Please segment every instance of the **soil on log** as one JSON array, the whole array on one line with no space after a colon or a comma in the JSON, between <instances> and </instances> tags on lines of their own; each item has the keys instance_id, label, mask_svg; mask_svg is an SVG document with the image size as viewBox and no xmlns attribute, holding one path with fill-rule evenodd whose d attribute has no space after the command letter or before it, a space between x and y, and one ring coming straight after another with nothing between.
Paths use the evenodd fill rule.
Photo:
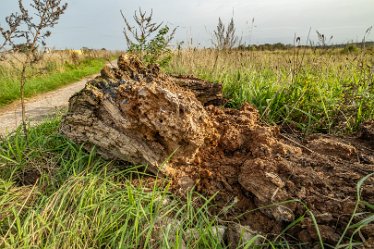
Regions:
<instances>
[{"instance_id":1,"label":"soil on log","mask_svg":"<svg viewBox=\"0 0 374 249\"><path fill-rule=\"evenodd\" d=\"M63 119L61 126L61 132L78 143L84 143L87 148L96 146L100 154L107 158L118 159L138 164L148 164L152 171L169 177L173 180L175 192L182 193L194 185L199 192L207 196L217 193L215 200L222 219L235 219L261 233L278 234L289 224L306 213L307 208L315 215L323 241L333 244L338 240L353 211L356 200L356 184L363 177L374 172L373 122L364 124L361 136L354 138L346 138L323 135L313 135L302 141L281 134L278 127L262 125L259 121L258 111L247 103L239 110L219 106L226 101L222 96L222 86L190 77L170 76L161 73L156 65L145 67L136 58L123 55L118 59L118 68L105 67L97 78L87 83L85 88L70 99L69 111ZM288 232L303 242L314 243L318 238L312 219L306 214L304 220ZM369 177L362 189L362 198L368 203L374 204L374 178ZM370 225L361 232L365 239L374 238L374 228ZM229 213L219 210L232 203L233 207ZM360 204L358 212L370 211Z\"/></svg>"}]
</instances>

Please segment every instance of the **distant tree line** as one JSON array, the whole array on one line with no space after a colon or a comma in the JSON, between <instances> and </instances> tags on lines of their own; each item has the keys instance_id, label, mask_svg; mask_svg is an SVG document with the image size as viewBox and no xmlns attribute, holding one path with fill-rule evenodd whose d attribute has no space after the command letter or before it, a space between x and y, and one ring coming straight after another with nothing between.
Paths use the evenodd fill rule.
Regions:
<instances>
[{"instance_id":1,"label":"distant tree line","mask_svg":"<svg viewBox=\"0 0 374 249\"><path fill-rule=\"evenodd\" d=\"M254 44L248 45L242 44L235 48L241 50L266 51L285 50L291 49L296 47L300 48L321 49L328 49L341 48L347 51L348 52L354 52L360 49L363 45L364 44L360 42L344 43L339 44L323 45L325 46L320 45L316 45L312 44L308 45L298 45L288 44L278 43L280 42L272 44L268 43L262 44ZM373 49L374 47L374 41L368 41L370 42L365 42L365 47L368 48Z\"/></svg>"}]
</instances>

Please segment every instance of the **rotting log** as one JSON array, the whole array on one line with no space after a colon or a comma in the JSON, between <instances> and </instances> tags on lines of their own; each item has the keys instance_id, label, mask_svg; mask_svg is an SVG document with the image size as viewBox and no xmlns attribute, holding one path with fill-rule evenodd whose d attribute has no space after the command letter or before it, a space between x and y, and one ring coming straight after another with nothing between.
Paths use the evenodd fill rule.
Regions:
<instances>
[{"instance_id":1,"label":"rotting log","mask_svg":"<svg viewBox=\"0 0 374 249\"><path fill-rule=\"evenodd\" d=\"M165 173L161 165L173 154L173 161L183 160L186 164L192 162L198 150L211 140L216 134L213 124L202 105L193 92L198 91L198 96L204 101L217 102L218 97L222 102L222 96L214 97L221 87L218 83L214 85L207 82L194 79L178 77L169 77L159 73L158 68L152 65L145 67L134 57L121 56L118 61L118 68L105 67L97 78L88 82L83 90L72 97L70 101L68 114L64 117L60 131L78 143L85 143L86 147L96 146L100 154L107 158L124 160L136 164L148 164L153 172L159 171ZM176 81L184 87L179 87Z\"/></svg>"},{"instance_id":2,"label":"rotting log","mask_svg":"<svg viewBox=\"0 0 374 249\"><path fill-rule=\"evenodd\" d=\"M183 88L185 88L193 92L198 100L205 106L212 105L217 106L221 106L226 104L227 100L223 98L222 89L222 84L208 82L191 76L175 75L171 75L171 80L177 85Z\"/></svg>"},{"instance_id":3,"label":"rotting log","mask_svg":"<svg viewBox=\"0 0 374 249\"><path fill-rule=\"evenodd\" d=\"M255 230L266 233L279 234L284 228L298 217L305 215L305 206L313 213L321 229L321 238L331 244L335 243L344 229L355 206L356 196L356 184L364 176L374 172L374 163L373 148L365 147L367 140L372 140L372 125L363 125L361 139L315 135L307 138L304 142L281 138L279 128L261 124L257 110L249 104L244 104L240 110L220 107L225 101L222 96L222 86L191 77L169 76L161 73L156 65L143 66L136 58L123 55L118 60L118 68L104 67L100 76L87 83L84 89L70 98L69 112L63 117L60 129L63 134L80 144L84 144L88 149L95 145L100 154L106 158L123 160L136 164L147 164L151 171L169 176L174 184L173 189L182 194L194 185L198 191L207 196L216 195L215 203L221 208L237 199L232 216L227 213L225 219L235 219L240 214L242 224L251 226ZM312 219L305 217L291 234L304 243L312 243L318 239ZM374 181L372 176L367 181L360 196L369 203L374 203ZM374 237L374 232L362 230L362 234L367 238ZM370 212L365 206L360 207L358 212Z\"/></svg>"}]
</instances>

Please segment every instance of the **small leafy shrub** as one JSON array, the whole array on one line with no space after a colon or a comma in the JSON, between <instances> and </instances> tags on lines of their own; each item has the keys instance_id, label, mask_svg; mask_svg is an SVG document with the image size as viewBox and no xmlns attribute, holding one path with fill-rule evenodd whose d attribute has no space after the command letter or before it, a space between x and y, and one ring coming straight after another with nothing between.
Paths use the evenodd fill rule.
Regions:
<instances>
[{"instance_id":1,"label":"small leafy shrub","mask_svg":"<svg viewBox=\"0 0 374 249\"><path fill-rule=\"evenodd\" d=\"M169 64L171 60L171 54L170 43L174 36L177 28L170 30L170 28L162 23L153 22L153 10L148 16L145 10L143 12L139 7L139 12L136 10L133 17L135 22L135 26L132 26L125 16L123 12L121 11L122 16L125 23L125 28L123 29L129 52L137 54L141 60L147 63L156 63L162 66Z\"/></svg>"}]
</instances>

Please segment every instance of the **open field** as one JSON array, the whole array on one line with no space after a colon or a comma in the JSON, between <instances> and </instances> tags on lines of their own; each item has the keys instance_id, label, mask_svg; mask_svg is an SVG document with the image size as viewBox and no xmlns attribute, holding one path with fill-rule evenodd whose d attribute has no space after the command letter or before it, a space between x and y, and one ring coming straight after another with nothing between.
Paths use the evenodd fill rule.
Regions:
<instances>
[{"instance_id":1,"label":"open field","mask_svg":"<svg viewBox=\"0 0 374 249\"><path fill-rule=\"evenodd\" d=\"M277 233L256 233L247 227L234 230L234 223L244 217L229 215L238 214L237 200L234 194L224 207L217 205L217 197L223 198L218 192L212 195L200 194L209 188L192 189L183 194L177 194L170 178L159 178L147 172L145 166L136 166L125 163L105 160L93 149L88 151L62 135L59 131L62 117L56 117L35 128L31 128L28 144L20 130L0 141L0 247L9 248L365 248L373 245L373 238L365 238L365 234L372 234L374 211L372 202L363 198L373 196L373 175L360 179L360 173L369 171L373 165L371 141L359 141L368 145L358 152L340 139L332 149L329 137L316 137L302 148L306 159L305 171L297 159L288 167L284 167L276 175L295 188L306 185L310 195L302 197L305 201L319 190L339 190L335 183L350 185L345 190L350 196L341 196L337 193L320 197L323 202L319 207L334 209L335 205L325 205L333 202L342 209L351 211L337 218L347 226L327 226L323 222L333 215L314 214L311 210L318 206L318 200L313 200L311 205L297 199L289 199L286 204L293 206L299 205L303 208L292 222L282 221ZM192 74L210 81L222 82L225 96L231 100L225 106L238 108L246 101L254 104L259 110L260 120L257 124L255 112L247 111L254 120L253 132L244 134L265 133L264 137L259 136L248 152L244 149L232 152L222 148L221 157L213 158L214 152L203 155L202 161L214 158L212 165L227 166L240 156L250 160L262 153L257 147L265 146L274 150L278 144L282 148L296 148L288 141L301 143L305 135L316 132L331 134L354 134L363 122L374 118L373 55L370 51L366 53L344 54L337 50L327 52L306 50L270 51L235 51L190 50L176 52L170 66L164 70L174 74ZM291 138L280 145L280 139L272 140L276 129L262 127L263 123L279 124L283 134ZM294 237L299 227L309 225L309 233L315 236L313 242ZM271 228L277 228L263 216L253 216L249 223L255 220ZM223 116L233 123L242 113L228 110ZM251 214L270 207L266 206L247 210L247 214ZM213 186L227 192L225 181ZM278 162L282 156L280 151L269 164ZM340 171L346 167L352 167L352 175ZM228 139L227 145L234 147L237 139ZM265 179L278 180L270 172ZM241 190L243 186L233 185L234 191ZM324 153L335 153L334 157L324 157ZM244 125L238 125L237 130L249 128ZM300 140L292 140L295 134L300 135ZM339 175L332 175L334 168L338 169ZM246 198L253 198L254 193L247 193ZM356 165L367 166L354 171ZM222 225L227 227L226 233L222 233ZM262 176L256 175L253 182ZM226 129L222 121L221 129ZM259 141L265 137L269 141ZM329 149L321 147L325 143Z\"/></svg>"},{"instance_id":2,"label":"open field","mask_svg":"<svg viewBox=\"0 0 374 249\"><path fill-rule=\"evenodd\" d=\"M29 70L28 75L30 76L25 87L25 97L31 97L44 92L50 91L78 80L86 76L98 73L105 63L115 58L116 54L108 51L95 51L79 54L67 51L58 51L45 55L43 60L34 67ZM6 59L0 62L0 107L4 106L20 98L19 82L20 68L19 59L22 59L23 54L8 54Z\"/></svg>"},{"instance_id":3,"label":"open field","mask_svg":"<svg viewBox=\"0 0 374 249\"><path fill-rule=\"evenodd\" d=\"M0 249L112 249L370 249L374 249L374 79L373 0L349 1L268 1L136 1L3 0L0 9Z\"/></svg>"},{"instance_id":4,"label":"open field","mask_svg":"<svg viewBox=\"0 0 374 249\"><path fill-rule=\"evenodd\" d=\"M247 101L254 104L258 109L263 120L271 124L275 123L280 125L287 130L297 130L307 133L315 132L332 133L350 133L356 131L362 121L374 118L374 49L352 53L346 52L342 49L322 50L296 48L291 50L269 51L232 51L200 50L192 49L175 53L172 64L166 71L178 74L191 74L210 81L223 83L225 96L230 99L230 105L236 107Z\"/></svg>"}]
</instances>

